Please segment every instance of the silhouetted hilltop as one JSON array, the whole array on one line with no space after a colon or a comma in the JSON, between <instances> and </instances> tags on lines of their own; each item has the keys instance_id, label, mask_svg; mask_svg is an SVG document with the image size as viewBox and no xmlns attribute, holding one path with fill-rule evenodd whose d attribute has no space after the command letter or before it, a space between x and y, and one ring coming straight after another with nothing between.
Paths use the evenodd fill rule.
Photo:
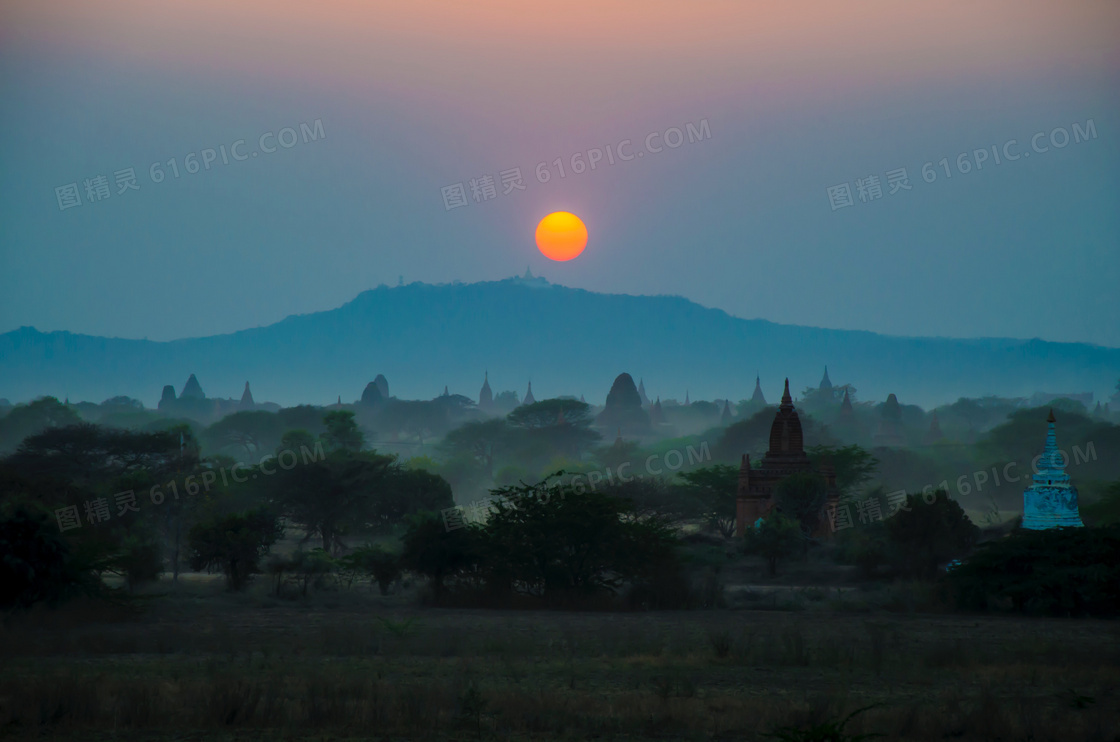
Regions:
<instances>
[{"instance_id":1,"label":"silhouetted hilltop","mask_svg":"<svg viewBox=\"0 0 1120 742\"><path fill-rule=\"evenodd\" d=\"M600 403L621 371L643 377L650 396L708 398L749 399L757 371L768 398L777 398L788 375L793 390L816 384L826 363L838 384L852 383L863 400L882 399L891 391L910 402L926 405L989 393L1023 397L1048 388L1106 392L1120 374L1120 349L1039 340L914 338L779 324L737 318L679 297L614 295L512 279L472 284L381 286L334 310L289 317L272 325L223 335L162 342L108 338L24 328L0 335L0 394L18 402L48 393L77 400L128 394L154 407L165 384L176 384L189 373L214 396L236 397L249 378L260 397L287 404L356 401L376 372L392 380L394 397L434 398L445 388L474 398L486 370L498 388L523 388L531 378L538 398L574 393Z\"/></svg>"}]
</instances>

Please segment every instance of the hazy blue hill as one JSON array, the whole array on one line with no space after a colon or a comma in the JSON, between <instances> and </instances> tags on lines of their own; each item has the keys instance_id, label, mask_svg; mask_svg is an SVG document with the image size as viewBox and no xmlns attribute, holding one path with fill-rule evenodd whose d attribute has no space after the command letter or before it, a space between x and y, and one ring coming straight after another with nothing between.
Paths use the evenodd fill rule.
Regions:
<instances>
[{"instance_id":1,"label":"hazy blue hill","mask_svg":"<svg viewBox=\"0 0 1120 742\"><path fill-rule=\"evenodd\" d=\"M387 375L393 396L430 399L444 388L476 398L485 369L495 390L514 389L521 395L531 377L537 399L563 393L586 394L589 401L601 402L615 376L624 370L644 380L649 396L707 398L749 398L757 371L769 400L779 397L783 377L789 375L794 391L818 383L825 363L835 384L854 383L863 399L881 398L894 391L904 403L926 404L982 394L1027 395L1038 390L1110 392L1120 373L1120 349L1035 340L912 338L788 325L736 318L679 297L610 295L557 286L538 287L511 280L472 284L378 287L331 311L289 317L273 325L225 335L161 342L96 337L23 328L0 336L0 395L16 402L44 394L96 401L124 393L154 406L165 383L180 388L193 372L208 395L238 398L248 379L258 400L284 403L354 401L378 372Z\"/></svg>"}]
</instances>

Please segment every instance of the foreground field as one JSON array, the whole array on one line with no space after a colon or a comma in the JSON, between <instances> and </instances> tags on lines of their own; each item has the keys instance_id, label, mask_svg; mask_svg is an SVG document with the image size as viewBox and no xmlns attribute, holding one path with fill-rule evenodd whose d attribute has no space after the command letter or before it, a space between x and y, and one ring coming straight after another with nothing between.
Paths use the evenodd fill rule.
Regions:
<instances>
[{"instance_id":1,"label":"foreground field","mask_svg":"<svg viewBox=\"0 0 1120 742\"><path fill-rule=\"evenodd\" d=\"M5 670L0 682L0 737L81 740L562 739L756 739L782 725L806 727L873 705L850 722L848 732L878 732L890 740L1120 740L1120 626L1108 622L951 616L738 610L647 613L570 613L416 609L404 598L347 593L294 601L222 593L216 583L185 584L152 602L141 614L73 609L7 620L0 645Z\"/></svg>"}]
</instances>

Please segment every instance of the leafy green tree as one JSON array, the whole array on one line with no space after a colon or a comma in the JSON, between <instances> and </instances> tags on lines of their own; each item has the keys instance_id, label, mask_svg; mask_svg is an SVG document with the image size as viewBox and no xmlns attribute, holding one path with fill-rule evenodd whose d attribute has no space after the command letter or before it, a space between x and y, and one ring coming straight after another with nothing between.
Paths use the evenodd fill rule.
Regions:
<instances>
[{"instance_id":1,"label":"leafy green tree","mask_svg":"<svg viewBox=\"0 0 1120 742\"><path fill-rule=\"evenodd\" d=\"M578 460L587 449L602 437L591 428L593 421L589 405L574 399L564 398L554 398L519 407L509 414L507 419L514 432L518 434L516 440L523 440L528 448L545 450Z\"/></svg>"},{"instance_id":2,"label":"leafy green tree","mask_svg":"<svg viewBox=\"0 0 1120 742\"><path fill-rule=\"evenodd\" d=\"M374 530L385 532L392 530L409 515L421 511L437 511L452 507L454 503L451 487L441 476L422 469L404 469L395 463L386 471L387 475L372 492L367 523Z\"/></svg>"},{"instance_id":3,"label":"leafy green tree","mask_svg":"<svg viewBox=\"0 0 1120 742\"><path fill-rule=\"evenodd\" d=\"M24 608L41 601L54 602L66 595L78 580L69 563L70 547L56 525L44 514L18 504L0 516L0 609Z\"/></svg>"},{"instance_id":4,"label":"leafy green tree","mask_svg":"<svg viewBox=\"0 0 1120 742\"><path fill-rule=\"evenodd\" d=\"M641 460L641 444L637 441L618 438L609 446L602 446L594 451L594 457L603 467L617 472L622 465L627 464L633 469L634 463Z\"/></svg>"},{"instance_id":5,"label":"leafy green tree","mask_svg":"<svg viewBox=\"0 0 1120 742\"><path fill-rule=\"evenodd\" d=\"M283 451L301 452L304 448L311 451L315 451L316 440L312 433L304 429L292 429L285 432L280 439L280 443L276 450L277 455Z\"/></svg>"},{"instance_id":6,"label":"leafy green tree","mask_svg":"<svg viewBox=\"0 0 1120 742\"><path fill-rule=\"evenodd\" d=\"M408 437L414 437L422 448L426 439L443 435L450 429L450 409L448 405L437 401L403 400L392 398L381 408L377 420L378 429L392 435L403 434Z\"/></svg>"},{"instance_id":7,"label":"leafy green tree","mask_svg":"<svg viewBox=\"0 0 1120 742\"><path fill-rule=\"evenodd\" d=\"M736 502L738 486L738 469L731 465L715 464L711 466L678 473L678 477L682 480L678 490L682 498L701 504L704 519L710 528L728 538L733 536L736 523Z\"/></svg>"},{"instance_id":8,"label":"leafy green tree","mask_svg":"<svg viewBox=\"0 0 1120 742\"><path fill-rule=\"evenodd\" d=\"M260 572L259 561L283 534L283 529L275 515L263 507L247 512L215 517L197 524L191 528L188 537L191 567L196 570L218 568L225 574L229 590L240 591L245 587L252 575Z\"/></svg>"},{"instance_id":9,"label":"leafy green tree","mask_svg":"<svg viewBox=\"0 0 1120 742\"><path fill-rule=\"evenodd\" d=\"M326 447L330 450L340 450L354 452L360 451L363 447L365 442L363 433L359 429L353 412L348 410L333 410L326 413L323 417L323 423L327 431L322 434L322 439Z\"/></svg>"},{"instance_id":10,"label":"leafy green tree","mask_svg":"<svg viewBox=\"0 0 1120 742\"><path fill-rule=\"evenodd\" d=\"M713 446L713 455L718 461L739 462L743 453L766 451L768 444L770 431L773 424L776 408L772 406L767 406L755 413L749 418L733 423L722 430L719 438ZM803 418L803 429L809 420Z\"/></svg>"},{"instance_id":11,"label":"leafy green tree","mask_svg":"<svg viewBox=\"0 0 1120 742\"><path fill-rule=\"evenodd\" d=\"M401 576L401 560L398 556L377 545L368 545L355 550L341 559L341 563L346 568L366 575L378 584L380 593L387 596L390 588Z\"/></svg>"},{"instance_id":12,"label":"leafy green tree","mask_svg":"<svg viewBox=\"0 0 1120 742\"><path fill-rule=\"evenodd\" d=\"M1091 523L1095 525L1108 525L1120 523L1120 479L1108 486L1098 501L1082 508L1083 515L1086 519L1086 523Z\"/></svg>"},{"instance_id":13,"label":"leafy green tree","mask_svg":"<svg viewBox=\"0 0 1120 742\"><path fill-rule=\"evenodd\" d=\"M550 599L562 599L566 595L583 595L599 592L616 592L625 581L638 579L673 565L676 540L672 526L659 517L633 518L633 505L630 501L601 492L580 490L569 485L552 486L537 484L495 490L494 510L485 527L486 551L491 571L508 578L515 590Z\"/></svg>"},{"instance_id":14,"label":"leafy green tree","mask_svg":"<svg viewBox=\"0 0 1120 742\"><path fill-rule=\"evenodd\" d=\"M1021 529L1003 538L983 544L961 564L949 570L948 579L961 606L970 609L982 609L1007 600L1017 612L1034 612L1063 616L1114 616L1120 614L1120 524L1100 528L1065 528L1036 531Z\"/></svg>"},{"instance_id":15,"label":"leafy green tree","mask_svg":"<svg viewBox=\"0 0 1120 742\"><path fill-rule=\"evenodd\" d=\"M812 473L796 473L785 478L776 486L774 495L776 505L782 513L798 522L804 536L803 547L807 548L809 538L819 527L828 495L827 484L822 476Z\"/></svg>"},{"instance_id":16,"label":"leafy green tree","mask_svg":"<svg viewBox=\"0 0 1120 742\"><path fill-rule=\"evenodd\" d=\"M29 477L44 477L68 482L81 487L92 487L134 472L144 472L155 478L161 478L174 471L197 462L197 449L190 449L181 454L178 434L174 431L142 432L110 429L86 423L62 427L53 427L26 438L15 453L6 460L9 465Z\"/></svg>"},{"instance_id":17,"label":"leafy green tree","mask_svg":"<svg viewBox=\"0 0 1120 742\"><path fill-rule=\"evenodd\" d=\"M837 447L821 445L810 447L807 452L815 468L819 469L826 464L832 466L836 477L836 485L842 496L851 494L858 490L874 476L880 461L864 448L854 444Z\"/></svg>"},{"instance_id":18,"label":"leafy green tree","mask_svg":"<svg viewBox=\"0 0 1120 742\"><path fill-rule=\"evenodd\" d=\"M77 425L83 422L75 409L58 401L55 397L46 396L26 404L21 404L13 406L4 417L0 418L0 453L13 451L26 437L40 433L49 428L57 428Z\"/></svg>"},{"instance_id":19,"label":"leafy green tree","mask_svg":"<svg viewBox=\"0 0 1120 742\"><path fill-rule=\"evenodd\" d=\"M403 541L403 548L400 561L401 565L428 578L437 599L445 593L447 580L458 576L477 562L479 553L479 528L475 526L449 529L438 514L430 512L421 512L411 516Z\"/></svg>"},{"instance_id":20,"label":"leafy green tree","mask_svg":"<svg viewBox=\"0 0 1120 742\"><path fill-rule=\"evenodd\" d=\"M139 585L157 580L164 570L163 559L163 545L155 532L148 530L135 529L120 542L120 550L113 558L109 568L123 576L130 592Z\"/></svg>"},{"instance_id":21,"label":"leafy green tree","mask_svg":"<svg viewBox=\"0 0 1120 742\"><path fill-rule=\"evenodd\" d=\"M447 456L452 457L468 455L479 464L488 481L493 479L495 459L513 448L515 442L513 430L506 420L499 418L469 422L449 432L440 447Z\"/></svg>"},{"instance_id":22,"label":"leafy green tree","mask_svg":"<svg viewBox=\"0 0 1120 742\"><path fill-rule=\"evenodd\" d=\"M707 512L702 502L690 492L684 492L679 485L675 485L665 478L657 476L631 476L626 482L617 477L594 485L596 491L628 501L631 513L625 517L640 519L650 517L655 517L675 527L679 527L690 521L703 517ZM583 481L574 480L576 489L583 489Z\"/></svg>"},{"instance_id":23,"label":"leafy green tree","mask_svg":"<svg viewBox=\"0 0 1120 742\"><path fill-rule=\"evenodd\" d=\"M858 567L865 577L871 577L879 567L888 562L890 554L890 546L884 521L874 521L855 528L839 531L837 535L838 558L841 563L852 564Z\"/></svg>"},{"instance_id":24,"label":"leafy green tree","mask_svg":"<svg viewBox=\"0 0 1120 742\"><path fill-rule=\"evenodd\" d=\"M762 557L767 561L769 576L775 576L777 567L779 561L795 554L801 549L804 538L800 525L795 519L786 516L774 510L759 523L752 527L748 527L744 537L744 549L746 553Z\"/></svg>"},{"instance_id":25,"label":"leafy green tree","mask_svg":"<svg viewBox=\"0 0 1120 742\"><path fill-rule=\"evenodd\" d=\"M282 430L307 430L313 435L319 435L326 431L323 422L323 408L311 405L300 405L295 407L283 408L275 413Z\"/></svg>"},{"instance_id":26,"label":"leafy green tree","mask_svg":"<svg viewBox=\"0 0 1120 742\"><path fill-rule=\"evenodd\" d=\"M276 471L273 476L256 480L271 496L291 522L304 530L306 540L316 536L321 537L323 551L333 554L344 546L342 538L370 523L374 497L378 494L396 499L390 489L395 457L371 452L353 453L346 449L335 449L323 459L305 462L288 470Z\"/></svg>"},{"instance_id":27,"label":"leafy green tree","mask_svg":"<svg viewBox=\"0 0 1120 742\"><path fill-rule=\"evenodd\" d=\"M226 416L209 426L203 434L204 440L216 449L220 450L231 446L243 450L246 457L259 456L266 451L271 451L279 443L282 431L281 422L275 413L264 411L241 411Z\"/></svg>"},{"instance_id":28,"label":"leafy green tree","mask_svg":"<svg viewBox=\"0 0 1120 742\"><path fill-rule=\"evenodd\" d=\"M941 489L930 495L907 495L905 506L886 521L887 531L894 563L901 572L915 577L933 578L939 566L967 554L973 548L980 530L973 524L959 504Z\"/></svg>"}]
</instances>

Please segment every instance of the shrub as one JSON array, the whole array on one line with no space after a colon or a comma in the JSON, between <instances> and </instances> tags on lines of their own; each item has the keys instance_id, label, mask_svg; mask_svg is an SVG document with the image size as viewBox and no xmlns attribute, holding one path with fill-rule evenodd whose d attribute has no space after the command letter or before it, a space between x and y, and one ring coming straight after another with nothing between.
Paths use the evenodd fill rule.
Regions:
<instances>
[{"instance_id":1,"label":"shrub","mask_svg":"<svg viewBox=\"0 0 1120 742\"><path fill-rule=\"evenodd\" d=\"M355 550L340 561L344 569L365 575L377 582L381 595L387 595L390 587L401 575L401 566L399 558L378 545L368 545Z\"/></svg>"},{"instance_id":2,"label":"shrub","mask_svg":"<svg viewBox=\"0 0 1120 742\"><path fill-rule=\"evenodd\" d=\"M979 530L970 520L958 503L950 498L942 489L929 495L907 495L905 506L885 521L886 528L894 563L900 572L916 577L929 579L935 576L939 566L967 554L976 542Z\"/></svg>"},{"instance_id":3,"label":"shrub","mask_svg":"<svg viewBox=\"0 0 1120 742\"><path fill-rule=\"evenodd\" d=\"M196 570L217 568L222 570L227 580L227 586L230 590L239 591L243 589L252 575L259 572L259 561L282 535L283 530L274 514L264 509L255 509L248 512L216 517L193 526L188 535L191 568Z\"/></svg>"},{"instance_id":4,"label":"shrub","mask_svg":"<svg viewBox=\"0 0 1120 742\"><path fill-rule=\"evenodd\" d=\"M982 609L999 602L1009 603L1014 611L1060 615L1115 615L1120 613L1120 524L1099 528L1067 528L1039 531L1019 530L1004 538L982 545L975 554L949 572L949 580L959 604L965 608Z\"/></svg>"},{"instance_id":5,"label":"shrub","mask_svg":"<svg viewBox=\"0 0 1120 742\"><path fill-rule=\"evenodd\" d=\"M130 591L140 584L157 580L164 570L162 545L154 534L141 532L129 534L121 541L119 553L112 560L112 569L123 576Z\"/></svg>"},{"instance_id":6,"label":"shrub","mask_svg":"<svg viewBox=\"0 0 1120 742\"><path fill-rule=\"evenodd\" d=\"M890 546L885 523L881 521L874 522L839 532L837 540L837 558L841 563L856 565L866 577L873 576L878 567L888 562Z\"/></svg>"},{"instance_id":7,"label":"shrub","mask_svg":"<svg viewBox=\"0 0 1120 742\"><path fill-rule=\"evenodd\" d=\"M744 549L746 553L760 556L767 560L769 575L775 575L778 561L794 554L800 549L804 538L799 522L778 512L773 512L754 527L748 527L744 539Z\"/></svg>"},{"instance_id":8,"label":"shrub","mask_svg":"<svg viewBox=\"0 0 1120 742\"><path fill-rule=\"evenodd\" d=\"M44 514L19 506L0 519L0 608L27 607L39 601L54 602L63 596L75 580L69 563L70 547L58 529Z\"/></svg>"}]
</instances>

